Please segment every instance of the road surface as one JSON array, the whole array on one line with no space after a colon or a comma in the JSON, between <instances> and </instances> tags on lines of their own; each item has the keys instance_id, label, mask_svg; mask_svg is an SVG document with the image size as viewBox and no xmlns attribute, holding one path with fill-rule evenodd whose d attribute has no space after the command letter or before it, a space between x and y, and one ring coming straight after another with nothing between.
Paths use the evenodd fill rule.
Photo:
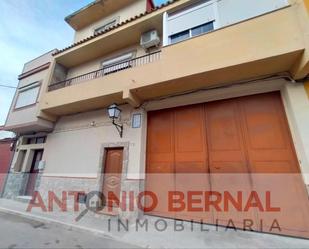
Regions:
<instances>
[{"instance_id":1,"label":"road surface","mask_svg":"<svg viewBox=\"0 0 309 249\"><path fill-rule=\"evenodd\" d=\"M0 248L7 248L11 249L18 248L79 248L77 249L86 248L137 248L121 242L116 241L108 237L96 235L86 231L76 230L74 231L70 228L65 228L64 226L35 221L30 219L0 212Z\"/></svg>"}]
</instances>

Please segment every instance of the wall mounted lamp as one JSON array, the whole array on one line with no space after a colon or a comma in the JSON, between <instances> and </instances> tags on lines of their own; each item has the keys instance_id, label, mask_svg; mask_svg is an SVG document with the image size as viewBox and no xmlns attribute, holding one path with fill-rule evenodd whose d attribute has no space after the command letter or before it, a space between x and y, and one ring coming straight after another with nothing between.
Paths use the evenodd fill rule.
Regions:
<instances>
[{"instance_id":1,"label":"wall mounted lamp","mask_svg":"<svg viewBox=\"0 0 309 249\"><path fill-rule=\"evenodd\" d=\"M120 115L122 110L115 104L113 104L109 106L107 110L108 110L108 114L110 119L112 119L112 123L116 128L119 133L119 134L122 139L123 131L123 127L122 123L121 125L116 123L115 120L119 119Z\"/></svg>"}]
</instances>

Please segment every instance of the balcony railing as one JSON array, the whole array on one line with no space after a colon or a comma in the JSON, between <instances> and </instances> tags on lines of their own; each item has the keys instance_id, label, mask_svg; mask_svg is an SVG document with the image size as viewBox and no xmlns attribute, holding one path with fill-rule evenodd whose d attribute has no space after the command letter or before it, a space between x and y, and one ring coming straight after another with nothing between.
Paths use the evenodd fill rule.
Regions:
<instances>
[{"instance_id":1,"label":"balcony railing","mask_svg":"<svg viewBox=\"0 0 309 249\"><path fill-rule=\"evenodd\" d=\"M101 68L101 69L97 70L81 75L68 79L51 84L48 88L48 91L51 91L66 87L72 85L80 83L86 81L98 78L110 74L125 70L131 68L140 66L146 64L151 63L160 59L161 54L161 50L156 52L150 53L146 55L132 59L116 63Z\"/></svg>"}]
</instances>

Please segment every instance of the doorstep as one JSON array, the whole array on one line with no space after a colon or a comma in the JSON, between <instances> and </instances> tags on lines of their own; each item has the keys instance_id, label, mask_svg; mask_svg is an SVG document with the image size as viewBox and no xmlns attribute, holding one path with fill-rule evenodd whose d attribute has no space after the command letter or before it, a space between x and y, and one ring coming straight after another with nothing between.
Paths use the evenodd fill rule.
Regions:
<instances>
[{"instance_id":1,"label":"doorstep","mask_svg":"<svg viewBox=\"0 0 309 249\"><path fill-rule=\"evenodd\" d=\"M16 200L24 203L28 203L27 204L31 201L32 197L33 196L19 196L15 198Z\"/></svg>"},{"instance_id":2,"label":"doorstep","mask_svg":"<svg viewBox=\"0 0 309 249\"><path fill-rule=\"evenodd\" d=\"M187 222L183 222L180 227L180 221L176 221L171 219L165 219L157 217L147 216L140 220L138 224L135 222L126 226L125 222L120 224L117 216L110 216L99 214L95 214L88 211L79 222L76 222L79 213L73 212L44 212L36 208L32 208L31 212L27 212L28 204L14 200L0 199L0 212L7 212L33 219L47 222L60 224L73 228L86 230L94 233L108 236L114 239L134 245L150 248L246 248L309 248L309 240L300 239L268 234L264 234L253 232L229 230L211 225L203 225ZM139 225L144 223L144 227ZM179 228L184 228L180 232ZM162 230L166 225L166 229Z\"/></svg>"}]
</instances>

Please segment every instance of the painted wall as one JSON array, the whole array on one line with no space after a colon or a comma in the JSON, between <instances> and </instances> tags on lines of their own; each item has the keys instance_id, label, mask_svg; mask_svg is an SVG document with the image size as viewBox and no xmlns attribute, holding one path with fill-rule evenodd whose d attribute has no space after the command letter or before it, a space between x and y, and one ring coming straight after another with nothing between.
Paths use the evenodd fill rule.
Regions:
<instances>
[{"instance_id":1,"label":"painted wall","mask_svg":"<svg viewBox=\"0 0 309 249\"><path fill-rule=\"evenodd\" d=\"M265 13L270 12L288 5L288 0L253 0L249 1L245 0L224 0L222 1L218 1L218 9L220 26L222 27L248 19Z\"/></svg>"},{"instance_id":2,"label":"painted wall","mask_svg":"<svg viewBox=\"0 0 309 249\"><path fill-rule=\"evenodd\" d=\"M52 53L56 51L57 50L52 50L26 63L25 63L23 68L22 73L24 73L36 68L49 62L52 60Z\"/></svg>"},{"instance_id":3,"label":"painted wall","mask_svg":"<svg viewBox=\"0 0 309 249\"><path fill-rule=\"evenodd\" d=\"M309 100L304 87L303 83L298 83L294 84L290 83L291 84L286 84L282 92L283 97L286 109L288 113L288 117L291 130L299 160L302 171L304 175L305 182L309 185Z\"/></svg>"},{"instance_id":4,"label":"painted wall","mask_svg":"<svg viewBox=\"0 0 309 249\"><path fill-rule=\"evenodd\" d=\"M133 46L111 53L108 55L89 62L83 64L69 69L67 75L67 79L74 77L91 72L91 71L98 70L101 68L103 60L107 60L116 57L129 52L133 52L135 54L135 58L146 54L145 50L140 47L138 43L137 45Z\"/></svg>"},{"instance_id":5,"label":"painted wall","mask_svg":"<svg viewBox=\"0 0 309 249\"><path fill-rule=\"evenodd\" d=\"M103 18L100 20L80 30L75 32L74 42L77 42L85 38L93 35L95 30L96 29L113 20L116 18L119 20L119 23L125 21L130 18L145 12L146 10L146 1L144 0L136 0L134 3L114 13L113 14Z\"/></svg>"},{"instance_id":6,"label":"painted wall","mask_svg":"<svg viewBox=\"0 0 309 249\"><path fill-rule=\"evenodd\" d=\"M178 11L169 14L167 19L164 19L166 23L164 35L170 37L170 36L199 26L212 21L215 29L217 29L253 18L289 5L287 0L253 0L249 1L245 0L214 0L212 1L205 1L198 5L189 6L189 7L180 12ZM163 40L168 40L165 36Z\"/></svg>"},{"instance_id":7,"label":"painted wall","mask_svg":"<svg viewBox=\"0 0 309 249\"><path fill-rule=\"evenodd\" d=\"M140 176L140 172L144 171L144 163L141 145L145 130L141 128L131 128L131 117L133 112L143 113L143 110L135 110L128 105L121 106L122 111L121 119L124 124L124 135L121 139L116 129L112 124L110 119L108 118L106 109L69 116L63 117L58 121L53 132L48 135L43 158L46 162L46 167L44 172L44 176L55 176L80 177L96 177L98 172L102 169L101 155L102 145L108 143L129 142L129 153L128 178L137 180Z\"/></svg>"},{"instance_id":8,"label":"painted wall","mask_svg":"<svg viewBox=\"0 0 309 249\"><path fill-rule=\"evenodd\" d=\"M307 93L309 99L309 82L306 82L304 85L305 89Z\"/></svg>"},{"instance_id":9,"label":"painted wall","mask_svg":"<svg viewBox=\"0 0 309 249\"><path fill-rule=\"evenodd\" d=\"M44 175L47 176L88 177L95 178L102 167L102 162L100 161L102 144L108 143L129 142L129 159L127 177L131 179L143 179L145 170L146 136L146 111L136 110L127 105L120 107L123 111L121 120L125 123L124 128L124 136L122 140L106 114L106 109L64 117L59 120L53 133L48 136L43 160L47 161ZM309 101L304 88L303 84L294 84L282 79L267 81L261 81L200 92L154 101L144 103L143 108L148 111L198 103L235 97L274 91L281 91L293 139L300 165L305 181L309 186ZM131 128L131 117L133 112L143 112L143 127L136 129Z\"/></svg>"},{"instance_id":10,"label":"painted wall","mask_svg":"<svg viewBox=\"0 0 309 249\"><path fill-rule=\"evenodd\" d=\"M51 68L49 68L29 76L20 80L11 105L10 110L8 114L5 126L8 129L15 131L15 128L16 127L25 127L32 126L34 129L41 126L42 129L48 129L52 128L53 124L47 121L43 120L37 118L38 104L45 92L48 82ZM37 100L37 104L29 106L15 110L15 105L18 94L19 88L25 87L36 82L41 82L40 89ZM23 73L33 69L52 61L52 56L53 50L25 64L24 66ZM21 130L16 130L18 133ZM24 128L27 130L30 128Z\"/></svg>"},{"instance_id":11,"label":"painted wall","mask_svg":"<svg viewBox=\"0 0 309 249\"><path fill-rule=\"evenodd\" d=\"M98 108L96 100L100 98L100 103L104 103L111 94L120 95L124 89L136 90L137 97L144 99L173 94L200 88L208 87L212 85L226 83L288 71L289 71L306 47L294 12L292 8L287 8L245 22L222 29L169 46L163 47L160 60L135 68L92 80L86 81L81 84L49 92L45 95L41 105L42 112L50 112L56 115L79 110L86 105L90 108ZM195 84L187 84L188 77L192 77ZM81 101L88 102L82 106ZM93 107L89 106L94 102ZM286 37L286 33L291 34Z\"/></svg>"}]
</instances>

